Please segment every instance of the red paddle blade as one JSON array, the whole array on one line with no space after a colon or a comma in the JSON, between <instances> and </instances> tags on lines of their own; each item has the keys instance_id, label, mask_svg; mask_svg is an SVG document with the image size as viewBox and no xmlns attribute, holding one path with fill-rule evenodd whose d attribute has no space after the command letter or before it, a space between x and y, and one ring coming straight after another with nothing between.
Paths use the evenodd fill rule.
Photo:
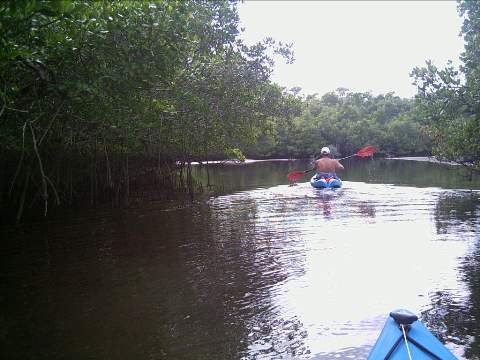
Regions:
<instances>
[{"instance_id":1,"label":"red paddle blade","mask_svg":"<svg viewBox=\"0 0 480 360\"><path fill-rule=\"evenodd\" d=\"M355 155L357 156L364 157L372 156L377 150L374 146L366 146L358 151Z\"/></svg>"},{"instance_id":2,"label":"red paddle blade","mask_svg":"<svg viewBox=\"0 0 480 360\"><path fill-rule=\"evenodd\" d=\"M301 171L295 171L297 172L292 172L287 175L288 180L291 182L295 182L300 179L305 175L305 172Z\"/></svg>"}]
</instances>

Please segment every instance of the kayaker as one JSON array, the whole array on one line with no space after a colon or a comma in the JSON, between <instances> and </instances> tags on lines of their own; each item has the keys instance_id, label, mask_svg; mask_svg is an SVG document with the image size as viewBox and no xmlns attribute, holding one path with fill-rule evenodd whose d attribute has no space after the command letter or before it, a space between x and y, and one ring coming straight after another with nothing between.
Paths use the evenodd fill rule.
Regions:
<instances>
[{"instance_id":1,"label":"kayaker","mask_svg":"<svg viewBox=\"0 0 480 360\"><path fill-rule=\"evenodd\" d=\"M321 158L316 160L314 166L315 171L316 169L316 174L317 178L325 177L325 179L334 178L338 179L336 172L338 170L343 170L344 166L337 160L330 158L330 149L327 147L323 147L321 150Z\"/></svg>"}]
</instances>

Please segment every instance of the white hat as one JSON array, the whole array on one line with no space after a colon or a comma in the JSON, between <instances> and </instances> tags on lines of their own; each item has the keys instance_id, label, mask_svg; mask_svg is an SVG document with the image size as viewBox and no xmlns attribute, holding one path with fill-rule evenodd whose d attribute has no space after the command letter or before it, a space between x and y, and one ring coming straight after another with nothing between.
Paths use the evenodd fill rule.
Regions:
<instances>
[{"instance_id":1,"label":"white hat","mask_svg":"<svg viewBox=\"0 0 480 360\"><path fill-rule=\"evenodd\" d=\"M324 155L329 155L330 153L330 149L327 147L323 147L321 150L321 154Z\"/></svg>"}]
</instances>

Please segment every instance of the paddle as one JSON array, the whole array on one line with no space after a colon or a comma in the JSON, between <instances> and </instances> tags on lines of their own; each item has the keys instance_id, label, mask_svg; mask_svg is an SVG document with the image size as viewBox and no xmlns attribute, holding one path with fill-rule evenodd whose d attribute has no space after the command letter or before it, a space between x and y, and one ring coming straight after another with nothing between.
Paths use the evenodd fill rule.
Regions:
<instances>
[{"instance_id":1,"label":"paddle","mask_svg":"<svg viewBox=\"0 0 480 360\"><path fill-rule=\"evenodd\" d=\"M338 159L336 160L341 160L349 158L354 156L365 157L371 156L377 151L375 147L370 145L369 145L357 151L356 153L346 157ZM298 171L290 172L287 176L288 180L291 182L295 182L302 178L304 175L316 169L312 168L304 171Z\"/></svg>"},{"instance_id":2,"label":"paddle","mask_svg":"<svg viewBox=\"0 0 480 360\"><path fill-rule=\"evenodd\" d=\"M369 145L359 150L354 154L349 156L338 159L336 160L341 160L349 158L354 156L365 157L371 156L378 150L373 146Z\"/></svg>"},{"instance_id":3,"label":"paddle","mask_svg":"<svg viewBox=\"0 0 480 360\"><path fill-rule=\"evenodd\" d=\"M302 178L304 175L314 170L315 169L311 169L303 171L298 171L290 172L287 176L288 180L291 182L295 182Z\"/></svg>"}]
</instances>

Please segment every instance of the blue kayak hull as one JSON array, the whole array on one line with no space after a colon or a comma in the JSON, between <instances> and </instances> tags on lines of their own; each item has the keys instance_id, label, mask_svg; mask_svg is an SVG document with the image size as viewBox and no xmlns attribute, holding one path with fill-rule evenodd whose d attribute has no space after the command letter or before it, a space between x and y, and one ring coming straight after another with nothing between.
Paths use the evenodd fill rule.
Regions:
<instances>
[{"instance_id":1,"label":"blue kayak hull","mask_svg":"<svg viewBox=\"0 0 480 360\"><path fill-rule=\"evenodd\" d=\"M317 178L315 174L310 180L310 183L312 187L317 188L340 188L342 185L342 180L338 178L329 180L328 182L325 178Z\"/></svg>"},{"instance_id":2,"label":"blue kayak hull","mask_svg":"<svg viewBox=\"0 0 480 360\"><path fill-rule=\"evenodd\" d=\"M408 326L406 331L408 347L412 359L418 360L429 359L456 360L457 358L428 330L418 319ZM368 360L406 360L410 359L408 354L407 347L404 336L399 324L390 316L389 316L379 337L369 355Z\"/></svg>"}]
</instances>

